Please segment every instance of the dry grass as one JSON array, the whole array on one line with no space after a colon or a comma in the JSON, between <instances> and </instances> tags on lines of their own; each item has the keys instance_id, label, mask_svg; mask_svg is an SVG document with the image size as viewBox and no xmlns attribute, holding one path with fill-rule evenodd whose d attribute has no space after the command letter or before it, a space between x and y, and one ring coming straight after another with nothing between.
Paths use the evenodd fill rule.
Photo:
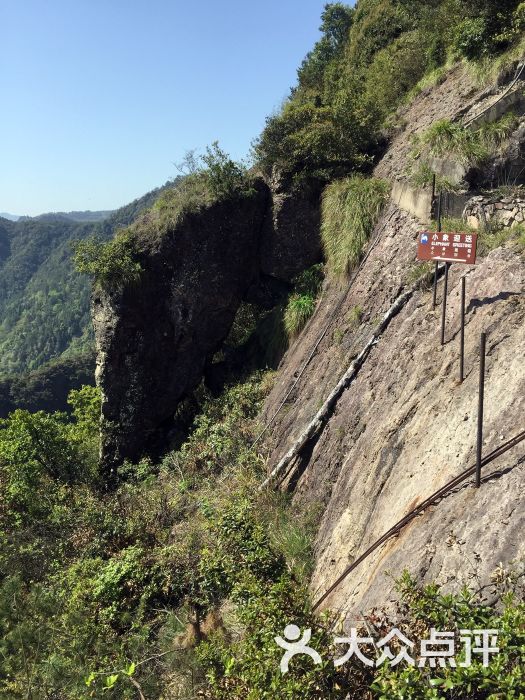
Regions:
<instances>
[{"instance_id":1,"label":"dry grass","mask_svg":"<svg viewBox=\"0 0 525 700\"><path fill-rule=\"evenodd\" d=\"M382 209L388 197L389 185L384 180L356 176L333 182L324 190L322 205L322 238L329 271L334 275L339 276L345 275L359 262L364 247L377 222Z\"/></svg>"}]
</instances>

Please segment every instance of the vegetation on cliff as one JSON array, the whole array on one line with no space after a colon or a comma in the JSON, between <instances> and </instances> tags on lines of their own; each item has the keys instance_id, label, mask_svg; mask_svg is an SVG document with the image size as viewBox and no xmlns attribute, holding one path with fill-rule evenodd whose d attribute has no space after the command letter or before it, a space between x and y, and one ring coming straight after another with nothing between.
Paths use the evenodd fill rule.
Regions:
<instances>
[{"instance_id":1,"label":"vegetation on cliff","mask_svg":"<svg viewBox=\"0 0 525 700\"><path fill-rule=\"evenodd\" d=\"M383 698L496 700L503 688L506 698L518 700L525 683L520 657L524 642L525 606L520 597L504 599L500 609L465 591L461 596L441 595L436 586L421 589L407 575L400 582L400 603L394 621L377 610L370 620L378 634L396 623L411 640L426 638L432 626L457 632L464 628L500 629L500 654L487 670L477 658L470 668L418 669L402 665L373 670L354 659L338 669L332 662L342 651L332 641L338 631L336 618L312 616L306 587L311 573L312 540L320 510L311 502L306 512L289 506L286 496L256 490L265 472L264 457L249 448L256 432L258 410L271 382L271 376L257 375L228 388L219 399L201 394L202 409L186 442L155 465L146 461L122 466L120 486L111 494L104 490L97 473L99 395L93 387L72 393L73 416L17 411L0 424L0 487L4 496L0 513L0 695L10 698L135 698L139 689L145 698L231 700L287 698L309 700ZM306 656L293 659L288 675L278 669L283 650L273 641L291 623L314 630L311 644L323 656L323 664L316 666ZM520 570L498 568L493 577L496 594L520 587ZM375 649L365 646L362 652L374 659Z\"/></svg>"},{"instance_id":2,"label":"vegetation on cliff","mask_svg":"<svg viewBox=\"0 0 525 700\"><path fill-rule=\"evenodd\" d=\"M114 491L108 491L98 470L100 395L90 386L70 393L70 413L16 410L0 423L0 695L10 699L156 698L225 700L409 698L413 700L520 700L525 688L523 658L525 615L521 578L501 569L495 572L494 597L511 588L519 592L494 604L466 590L459 596L444 595L434 586L420 589L407 574L398 582L401 599L396 624L416 640L438 625L457 634L463 627L501 629L499 657L488 670L476 661L471 668L440 669L396 668L368 669L354 661L335 669L332 635L338 620L312 615L308 591L314 534L320 509L310 502L307 513L291 507L286 496L257 491L267 471L264 456L252 448L260 408L272 376L258 374L235 382L216 398L200 387L195 398L199 408L187 438L160 461L121 465ZM345 275L358 261L387 195L386 183L366 177L381 147L382 133L393 110L426 78L452 58L481 62L519 43L525 19L524 3L460 0L360 0L354 9L336 2L323 12L322 37L299 69L297 85L280 113L271 117L255 149L258 165L268 172L275 166L288 173L298 187L311 177L329 183L323 198L323 234L328 271ZM252 175L214 144L177 185L165 190L136 223L107 241L108 226L131 223L126 216L101 223L99 239L89 239L78 228L77 266L102 285L119 286L141 280L136 235L161 235L186 215L227 199L251 197ZM32 333L20 332L20 353L12 355L12 369L30 366L66 349L86 328L77 311L87 312L87 287L68 273L59 286L70 298L34 282L34 309L46 294L60 321L61 336L52 347L36 347ZM272 342L296 336L314 311L323 278L318 265L296 278L289 299L264 317ZM274 641L291 622L313 630L312 644L326 661L315 667L308 658L295 659L288 675L278 670L282 651ZM244 305L229 339L235 349L243 346L263 315ZM426 140L430 149L467 149L451 125L442 123ZM25 322L22 300L11 324L6 290L4 334ZM33 253L12 261L11 282L24 273ZM386 633L390 621L382 612L369 621ZM48 307L37 319L39 331L49 323ZM0 256L4 256L10 240L0 237ZM350 313L357 325L363 311L357 306Z\"/></svg>"},{"instance_id":3,"label":"vegetation on cliff","mask_svg":"<svg viewBox=\"0 0 525 700\"><path fill-rule=\"evenodd\" d=\"M524 27L525 4L512 0L497 1L491 0L430 0L359 0L355 8L339 3L328 4L322 16L322 37L305 59L298 72L298 81L280 112L268 118L266 127L254 148L255 157L262 168L268 171L275 166L290 173L299 182L311 176L327 181L353 170L367 171L381 146L383 130L395 109L413 94L418 84L436 79L445 65L456 60L471 61L483 75L496 64L495 57L505 51L507 62L520 55Z\"/></svg>"},{"instance_id":4,"label":"vegetation on cliff","mask_svg":"<svg viewBox=\"0 0 525 700\"><path fill-rule=\"evenodd\" d=\"M142 267L138 259L140 250L139 238L156 237L175 227L186 216L223 201L252 196L252 177L245 165L234 161L214 142L200 159L192 153L187 154L184 166L187 172L170 187L166 188L151 207L141 214L134 223L122 229L108 242L96 237L79 241L75 247L75 263L78 271L90 275L95 283L107 288L119 288L139 280Z\"/></svg>"}]
</instances>

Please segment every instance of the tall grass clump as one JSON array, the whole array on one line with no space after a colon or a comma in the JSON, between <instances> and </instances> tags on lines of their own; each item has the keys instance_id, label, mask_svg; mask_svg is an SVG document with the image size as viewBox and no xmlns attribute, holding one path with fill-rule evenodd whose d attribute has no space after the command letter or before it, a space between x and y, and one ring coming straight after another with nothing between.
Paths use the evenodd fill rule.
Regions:
<instances>
[{"instance_id":1,"label":"tall grass clump","mask_svg":"<svg viewBox=\"0 0 525 700\"><path fill-rule=\"evenodd\" d=\"M290 298L285 310L284 317L284 324L288 337L294 337L298 335L314 312L316 303L314 298L307 294L293 294Z\"/></svg>"},{"instance_id":2,"label":"tall grass clump","mask_svg":"<svg viewBox=\"0 0 525 700\"><path fill-rule=\"evenodd\" d=\"M328 267L332 274L338 276L347 274L359 261L363 248L376 224L389 193L389 184L382 180L355 175L349 178L331 183L324 191L322 205L322 217L321 234Z\"/></svg>"},{"instance_id":3,"label":"tall grass clump","mask_svg":"<svg viewBox=\"0 0 525 700\"><path fill-rule=\"evenodd\" d=\"M298 335L314 312L316 307L316 301L321 289L324 273L322 264L317 264L305 270L301 273L293 280L294 286L294 290L289 298L283 314L284 327L288 340Z\"/></svg>"},{"instance_id":4,"label":"tall grass clump","mask_svg":"<svg viewBox=\"0 0 525 700\"><path fill-rule=\"evenodd\" d=\"M436 121L428 130L417 139L414 155L421 154L421 150L427 150L432 156L443 157L451 156L456 158L465 165L480 165L497 152L498 148L511 136L518 123L518 119L514 113L510 112L498 120L490 123L485 123L474 129L466 128L460 123L445 119Z\"/></svg>"}]
</instances>

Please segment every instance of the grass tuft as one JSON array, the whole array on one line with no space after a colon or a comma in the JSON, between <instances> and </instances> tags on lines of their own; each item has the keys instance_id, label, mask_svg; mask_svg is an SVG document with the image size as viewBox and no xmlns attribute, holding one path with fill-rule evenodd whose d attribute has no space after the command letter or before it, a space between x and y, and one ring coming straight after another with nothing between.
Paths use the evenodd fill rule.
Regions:
<instances>
[{"instance_id":1,"label":"grass tuft","mask_svg":"<svg viewBox=\"0 0 525 700\"><path fill-rule=\"evenodd\" d=\"M460 122L453 122L447 119L437 121L416 139L413 155L417 155L426 150L433 156L442 157L454 157L465 165L478 166L487 161L512 134L518 123L518 118L513 112L509 112L495 122L485 123L475 129L465 128Z\"/></svg>"},{"instance_id":2,"label":"grass tuft","mask_svg":"<svg viewBox=\"0 0 525 700\"><path fill-rule=\"evenodd\" d=\"M297 336L304 327L309 319L313 314L315 310L316 302L314 297L308 294L296 294L291 295L284 314L284 323L287 335L291 338Z\"/></svg>"},{"instance_id":3,"label":"grass tuft","mask_svg":"<svg viewBox=\"0 0 525 700\"><path fill-rule=\"evenodd\" d=\"M378 219L389 193L389 185L385 181L356 175L346 179L333 182L324 190L322 206L322 223L321 232L328 268L333 275L340 276L347 274L359 261L364 247Z\"/></svg>"}]
</instances>

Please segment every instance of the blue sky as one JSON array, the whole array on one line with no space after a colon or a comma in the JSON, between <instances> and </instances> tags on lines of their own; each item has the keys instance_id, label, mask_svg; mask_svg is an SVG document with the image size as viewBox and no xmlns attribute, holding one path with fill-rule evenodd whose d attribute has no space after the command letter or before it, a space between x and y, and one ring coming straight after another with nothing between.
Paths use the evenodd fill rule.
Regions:
<instances>
[{"instance_id":1,"label":"blue sky","mask_svg":"<svg viewBox=\"0 0 525 700\"><path fill-rule=\"evenodd\" d=\"M0 211L32 215L46 211L117 208L177 174L173 162L180 162L187 149L202 149L215 140L237 159L246 156L267 115L277 109L295 81L297 67L319 36L318 28L325 0L266 0L262 3L243 0L202 0L198 2L170 0L0 0L0 88Z\"/></svg>"}]
</instances>

